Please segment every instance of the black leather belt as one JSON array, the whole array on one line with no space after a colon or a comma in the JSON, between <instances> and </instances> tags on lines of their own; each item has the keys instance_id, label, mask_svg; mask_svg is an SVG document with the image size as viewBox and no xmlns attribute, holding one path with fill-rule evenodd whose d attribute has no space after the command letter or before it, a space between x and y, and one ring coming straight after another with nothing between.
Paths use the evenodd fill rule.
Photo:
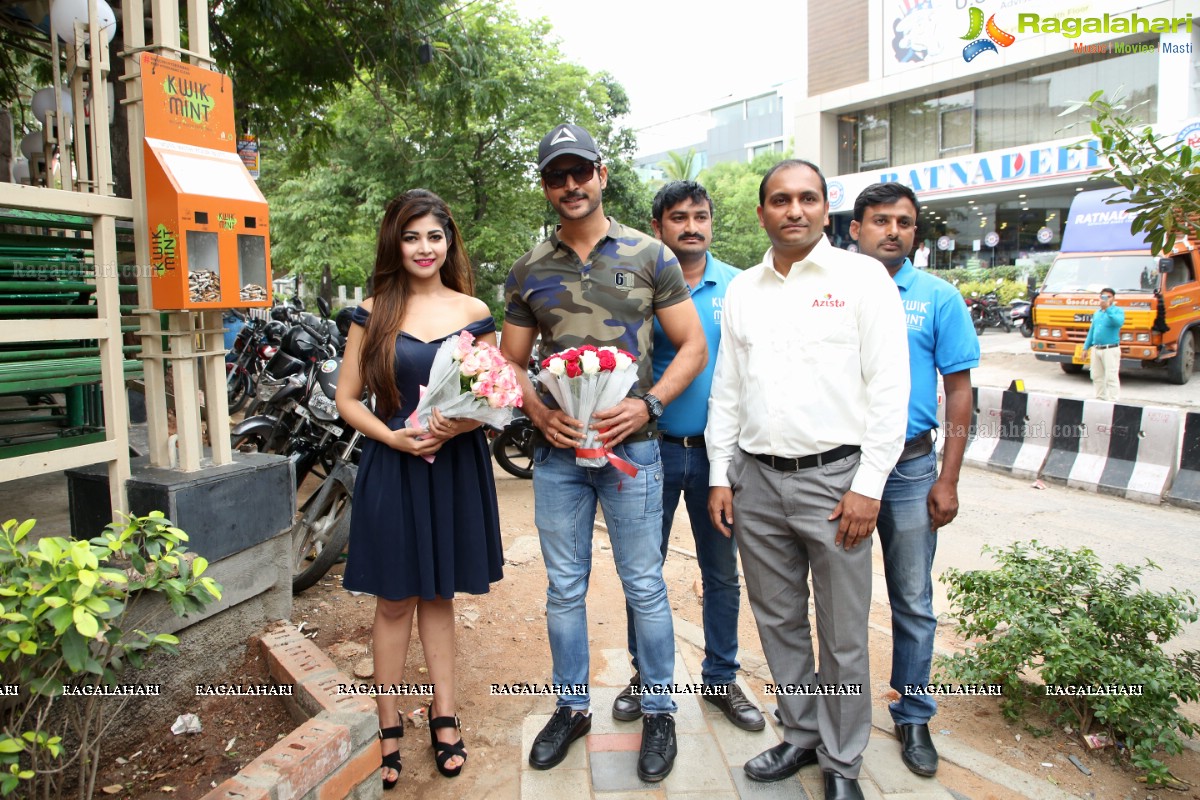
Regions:
<instances>
[{"instance_id":1,"label":"black leather belt","mask_svg":"<svg viewBox=\"0 0 1200 800\"><path fill-rule=\"evenodd\" d=\"M1099 350L1112 348L1121 346L1118 344L1105 344L1103 345L1094 345L1093 348Z\"/></svg>"},{"instance_id":2,"label":"black leather belt","mask_svg":"<svg viewBox=\"0 0 1200 800\"><path fill-rule=\"evenodd\" d=\"M661 438L665 442L681 446L688 449L697 448L705 448L705 443L704 434L680 437L672 436L664 433Z\"/></svg>"},{"instance_id":3,"label":"black leather belt","mask_svg":"<svg viewBox=\"0 0 1200 800\"><path fill-rule=\"evenodd\" d=\"M927 431L905 442L904 447L897 463L902 462L928 454L933 450L933 442L932 431Z\"/></svg>"},{"instance_id":4,"label":"black leather belt","mask_svg":"<svg viewBox=\"0 0 1200 800\"><path fill-rule=\"evenodd\" d=\"M858 445L843 445L822 453L796 458L787 458L762 454L750 454L757 460L776 470L788 472L811 468L842 459L859 452L862 448Z\"/></svg>"}]
</instances>

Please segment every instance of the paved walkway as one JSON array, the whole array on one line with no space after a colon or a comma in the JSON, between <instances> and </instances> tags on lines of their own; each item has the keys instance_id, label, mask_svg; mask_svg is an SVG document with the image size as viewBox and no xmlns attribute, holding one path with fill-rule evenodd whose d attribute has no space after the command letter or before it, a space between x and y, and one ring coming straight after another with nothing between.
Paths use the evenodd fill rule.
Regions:
<instances>
[{"instance_id":1,"label":"paved walkway","mask_svg":"<svg viewBox=\"0 0 1200 800\"><path fill-rule=\"evenodd\" d=\"M741 768L745 761L782 740L770 705L763 710L768 722L766 730L752 733L739 730L727 722L721 713L696 695L675 695L679 710L675 717L679 752L672 773L659 784L644 783L635 775L642 722L619 722L611 716L612 701L628 680L627 654L621 649L602 651L609 668L592 676L592 727L589 735L573 743L566 761L548 771L534 770L525 761L521 776L521 800L563 800L567 798L595 798L599 800L737 798L771 799L823 798L822 777L818 765L806 767L792 778L774 783L758 783L749 779ZM887 711L877 711L871 739L866 752L860 781L866 800L964 800L964 796L941 786L938 781L913 775L902 764ZM937 742L942 761L956 764L1010 790L1010 796L1052 800L1067 800L1069 794L948 738ZM677 619L676 684L699 685L700 663L691 639L702 634L695 626ZM536 735L549 719L548 713L525 718L522 735L522 756L526 757ZM740 675L738 681L748 696L754 695Z\"/></svg>"}]
</instances>

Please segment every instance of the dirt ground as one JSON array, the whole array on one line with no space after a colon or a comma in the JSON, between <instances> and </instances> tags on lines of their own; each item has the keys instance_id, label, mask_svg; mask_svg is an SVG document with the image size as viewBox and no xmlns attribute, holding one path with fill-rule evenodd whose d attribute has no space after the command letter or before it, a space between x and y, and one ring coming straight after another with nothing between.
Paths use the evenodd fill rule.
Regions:
<instances>
[{"instance_id":1,"label":"dirt ground","mask_svg":"<svg viewBox=\"0 0 1200 800\"><path fill-rule=\"evenodd\" d=\"M455 603L459 620L457 668L459 707L469 758L461 776L449 781L436 773L423 717L413 713L402 745L404 798L478 797L518 798L520 767L527 754L521 751L521 724L525 715L552 711L552 697L490 696L491 682L550 682L551 664L544 617L545 571L537 549L531 483L496 470L506 557L505 576L486 596L460 596ZM1167 762L1176 776L1194 785L1186 791L1151 790L1111 762L1111 750L1090 752L1046 718L1032 718L1023 726L1005 721L994 698L941 698L940 711L931 726L936 736L952 737L1031 775L1039 775L1076 796L1116 800L1161 797L1200 800L1200 759L1193 750ZM252 710L250 704L218 701L200 710L206 726L204 740L153 742L119 771L108 773L97 785L129 784L121 796L158 799L198 797L249 761L290 727L278 710ZM348 676L369 666L373 599L351 595L341 588L341 565L336 565L325 580L296 598L293 616ZM593 674L604 669L602 650L625 646L623 600L605 535L598 532L589 599L589 619ZM682 506L677 516L665 574L675 617L702 624L696 561L682 552L694 549ZM876 708L886 708L890 618L885 604L872 606L872 687ZM937 775L941 784L975 800L1001 800L1019 796L978 775L944 762ZM748 602L744 599L739 633L743 652L762 653ZM425 683L423 654L414 630L405 682ZM765 668L746 677L761 707L768 699L759 688L770 680ZM251 656L242 667L246 683L263 682L261 667ZM948 624L939 627L939 647L962 647ZM1094 774L1085 777L1066 758L1075 753ZM413 697L401 704L406 713L416 712L425 700ZM238 741L226 752L227 742L236 736Z\"/></svg>"}]
</instances>

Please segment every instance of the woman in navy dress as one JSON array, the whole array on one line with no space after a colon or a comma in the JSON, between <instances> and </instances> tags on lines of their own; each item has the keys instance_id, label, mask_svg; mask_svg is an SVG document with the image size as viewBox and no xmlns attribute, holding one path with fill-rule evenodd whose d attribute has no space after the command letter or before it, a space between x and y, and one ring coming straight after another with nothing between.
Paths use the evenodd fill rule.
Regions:
<instances>
[{"instance_id":1,"label":"woman in navy dress","mask_svg":"<svg viewBox=\"0 0 1200 800\"><path fill-rule=\"evenodd\" d=\"M355 486L348 557L343 582L346 589L373 594L377 599L372 635L376 684L401 686L414 614L435 694L429 713L436 766L447 778L458 774L467 758L455 715L454 645L454 593L484 594L502 575L502 556L496 495L487 443L478 421L447 418L435 411L427 429L405 428L405 421L416 406L438 347L465 329L481 340L495 344L495 324L485 303L473 296L473 274L460 234L446 204L434 194L418 188L391 201L380 226L372 293L353 318L337 390L337 405L342 417L366 437ZM404 734L396 695L378 695L384 788L393 788L400 775L399 738ZM364 388L376 397L374 412L361 401Z\"/></svg>"}]
</instances>

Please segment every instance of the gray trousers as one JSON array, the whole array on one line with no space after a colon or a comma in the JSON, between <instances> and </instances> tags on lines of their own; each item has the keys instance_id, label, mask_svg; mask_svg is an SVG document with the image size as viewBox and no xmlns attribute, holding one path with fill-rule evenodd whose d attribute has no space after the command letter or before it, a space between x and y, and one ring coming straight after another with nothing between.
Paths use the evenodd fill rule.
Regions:
<instances>
[{"instance_id":1,"label":"gray trousers","mask_svg":"<svg viewBox=\"0 0 1200 800\"><path fill-rule=\"evenodd\" d=\"M782 473L738 451L730 465L729 476L734 494L735 535L742 559L747 591L767 661L775 683L783 687L817 684L808 607L808 576L811 569L820 657L819 684L861 690L860 695L781 695L777 698L786 741L801 747L816 749L821 769L857 779L872 725L868 644L868 621L872 574L871 548L873 536L850 551L834 546L838 522L826 519L849 488L860 461L859 454L818 467Z\"/></svg>"}]
</instances>

